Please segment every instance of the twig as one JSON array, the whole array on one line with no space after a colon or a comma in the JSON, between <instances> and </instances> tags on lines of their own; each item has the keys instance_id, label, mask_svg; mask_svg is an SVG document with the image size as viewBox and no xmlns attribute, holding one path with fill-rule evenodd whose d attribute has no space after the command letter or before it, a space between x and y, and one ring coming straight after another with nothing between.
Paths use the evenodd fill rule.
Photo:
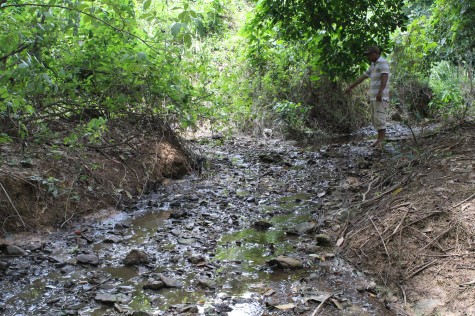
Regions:
<instances>
[{"instance_id":1,"label":"twig","mask_svg":"<svg viewBox=\"0 0 475 316\"><path fill-rule=\"evenodd\" d=\"M362 198L362 202L364 202L366 198L366 194L371 190L372 185L380 179L379 175L378 177L377 177L369 183L368 188L365 193L362 194L363 200Z\"/></svg>"},{"instance_id":2,"label":"twig","mask_svg":"<svg viewBox=\"0 0 475 316\"><path fill-rule=\"evenodd\" d=\"M475 197L475 193L473 194L467 198L453 206L452 205L452 209L454 209L464 203L470 200Z\"/></svg>"},{"instance_id":3,"label":"twig","mask_svg":"<svg viewBox=\"0 0 475 316\"><path fill-rule=\"evenodd\" d=\"M391 193L401 186L401 184L405 181L401 181L401 182L393 186L389 189L382 193L378 196L370 200L366 201L362 201L359 205L362 205L369 204L376 201L380 199L386 195Z\"/></svg>"},{"instance_id":4,"label":"twig","mask_svg":"<svg viewBox=\"0 0 475 316\"><path fill-rule=\"evenodd\" d=\"M384 239L380 233L372 218L371 217L369 218L374 227L380 238L385 249L386 253L388 257L388 261L390 261L390 257L389 252L386 246Z\"/></svg>"},{"instance_id":5,"label":"twig","mask_svg":"<svg viewBox=\"0 0 475 316\"><path fill-rule=\"evenodd\" d=\"M0 185L4 192L11 205L15 211L18 217L22 223L23 227L25 227L26 229L27 226L20 214L16 207L15 206L9 195L7 191L1 182Z\"/></svg>"},{"instance_id":6,"label":"twig","mask_svg":"<svg viewBox=\"0 0 475 316\"><path fill-rule=\"evenodd\" d=\"M453 222L449 223L449 225L450 227L437 236L427 244L419 250L421 251L425 249L440 238L441 237L450 231L453 227L454 226L450 226L452 223Z\"/></svg>"},{"instance_id":7,"label":"twig","mask_svg":"<svg viewBox=\"0 0 475 316\"><path fill-rule=\"evenodd\" d=\"M341 291L337 292L335 292L331 294L327 295L317 307L311 315L312 316L316 316L318 312L325 302L332 297L337 294L341 293Z\"/></svg>"},{"instance_id":8,"label":"twig","mask_svg":"<svg viewBox=\"0 0 475 316\"><path fill-rule=\"evenodd\" d=\"M396 234L400 227L403 223L409 211L409 208L407 208L406 212L405 212L396 228L395 228L393 232L389 237L390 238L394 235Z\"/></svg>"},{"instance_id":9,"label":"twig","mask_svg":"<svg viewBox=\"0 0 475 316\"><path fill-rule=\"evenodd\" d=\"M399 285L400 288L402 292L404 301L404 305L408 304L407 303L407 300L406 293L402 285Z\"/></svg>"},{"instance_id":10,"label":"twig","mask_svg":"<svg viewBox=\"0 0 475 316\"><path fill-rule=\"evenodd\" d=\"M420 218L416 219L413 221L404 226L404 227L408 227L413 225L417 223L434 215L441 214L444 212L442 211L437 211L435 212L429 213L429 214Z\"/></svg>"},{"instance_id":11,"label":"twig","mask_svg":"<svg viewBox=\"0 0 475 316\"><path fill-rule=\"evenodd\" d=\"M434 264L437 260L438 259L434 259L434 260L423 265L415 271L405 278L403 279L401 283L405 282L406 281L416 275L429 267Z\"/></svg>"},{"instance_id":12,"label":"twig","mask_svg":"<svg viewBox=\"0 0 475 316\"><path fill-rule=\"evenodd\" d=\"M460 287L469 286L469 285L473 285L475 284L475 280L473 280L468 282L460 284L459 285Z\"/></svg>"},{"instance_id":13,"label":"twig","mask_svg":"<svg viewBox=\"0 0 475 316\"><path fill-rule=\"evenodd\" d=\"M475 252L469 252L471 253L449 254L443 254L439 255L431 254L421 254L421 256L430 257L437 257L441 258L454 257L462 257L471 255L475 255Z\"/></svg>"}]
</instances>

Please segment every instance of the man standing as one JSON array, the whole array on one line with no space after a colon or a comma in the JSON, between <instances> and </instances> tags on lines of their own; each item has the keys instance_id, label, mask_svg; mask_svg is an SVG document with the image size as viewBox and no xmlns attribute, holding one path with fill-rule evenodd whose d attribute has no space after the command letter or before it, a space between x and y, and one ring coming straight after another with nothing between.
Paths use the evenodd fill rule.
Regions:
<instances>
[{"instance_id":1,"label":"man standing","mask_svg":"<svg viewBox=\"0 0 475 316\"><path fill-rule=\"evenodd\" d=\"M350 94L353 88L354 88L368 78L370 78L370 100L372 123L378 133L378 138L372 145L372 147L381 147L385 137L386 129L386 114L389 101L389 83L390 71L389 62L380 56L380 49L375 46L370 46L363 52L371 63L370 68L345 90L345 93Z\"/></svg>"}]
</instances>

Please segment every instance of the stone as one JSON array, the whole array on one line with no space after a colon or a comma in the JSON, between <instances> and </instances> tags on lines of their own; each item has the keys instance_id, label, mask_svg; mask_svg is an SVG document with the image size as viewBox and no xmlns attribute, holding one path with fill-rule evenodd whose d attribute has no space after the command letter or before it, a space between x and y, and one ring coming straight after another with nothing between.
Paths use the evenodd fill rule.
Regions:
<instances>
[{"instance_id":1,"label":"stone","mask_svg":"<svg viewBox=\"0 0 475 316\"><path fill-rule=\"evenodd\" d=\"M282 256L278 256L277 258L270 260L267 262L270 266L278 268L289 269L298 269L303 268L303 263L301 260L290 257Z\"/></svg>"},{"instance_id":2,"label":"stone","mask_svg":"<svg viewBox=\"0 0 475 316\"><path fill-rule=\"evenodd\" d=\"M124 294L119 294L101 293L97 293L95 297L95 300L105 304L124 303L126 303L130 301L130 297Z\"/></svg>"},{"instance_id":3,"label":"stone","mask_svg":"<svg viewBox=\"0 0 475 316\"><path fill-rule=\"evenodd\" d=\"M150 260L145 252L142 251L137 249L134 249L128 253L124 260L124 264L127 266L132 266L142 264L146 264L150 262Z\"/></svg>"},{"instance_id":4,"label":"stone","mask_svg":"<svg viewBox=\"0 0 475 316\"><path fill-rule=\"evenodd\" d=\"M159 290L165 287L165 283L161 281L152 281L143 285L143 289L158 290Z\"/></svg>"},{"instance_id":5,"label":"stone","mask_svg":"<svg viewBox=\"0 0 475 316\"><path fill-rule=\"evenodd\" d=\"M118 243L122 240L119 237L115 236L107 236L109 237L105 238L103 242L106 243Z\"/></svg>"},{"instance_id":6,"label":"stone","mask_svg":"<svg viewBox=\"0 0 475 316\"><path fill-rule=\"evenodd\" d=\"M77 262L83 264L98 265L99 261L99 259L96 255L92 254L81 254L76 257Z\"/></svg>"},{"instance_id":7,"label":"stone","mask_svg":"<svg viewBox=\"0 0 475 316\"><path fill-rule=\"evenodd\" d=\"M198 255L194 255L189 258L188 259L189 262L193 264L197 264L201 263L206 262L205 258L202 256Z\"/></svg>"},{"instance_id":8,"label":"stone","mask_svg":"<svg viewBox=\"0 0 475 316\"><path fill-rule=\"evenodd\" d=\"M257 230L263 231L267 230L274 225L265 221L257 221L252 224L252 228L256 229Z\"/></svg>"},{"instance_id":9,"label":"stone","mask_svg":"<svg viewBox=\"0 0 475 316\"><path fill-rule=\"evenodd\" d=\"M6 270L8 268L9 264L7 262L1 261L0 262L0 270Z\"/></svg>"},{"instance_id":10,"label":"stone","mask_svg":"<svg viewBox=\"0 0 475 316\"><path fill-rule=\"evenodd\" d=\"M7 247L6 245L6 253L11 256L23 256L27 254L26 251L21 248L17 246L12 245L8 245Z\"/></svg>"},{"instance_id":11,"label":"stone","mask_svg":"<svg viewBox=\"0 0 475 316\"><path fill-rule=\"evenodd\" d=\"M216 286L215 282L211 279L207 277L202 276L197 278L198 285L203 287L206 288L212 289L216 288Z\"/></svg>"},{"instance_id":12,"label":"stone","mask_svg":"<svg viewBox=\"0 0 475 316\"><path fill-rule=\"evenodd\" d=\"M160 274L158 275L167 288L181 288L183 287L183 283L179 281L172 278L166 276L162 274Z\"/></svg>"},{"instance_id":13,"label":"stone","mask_svg":"<svg viewBox=\"0 0 475 316\"><path fill-rule=\"evenodd\" d=\"M330 246L332 244L330 236L326 234L319 234L315 236L316 240L318 245L325 246Z\"/></svg>"},{"instance_id":14,"label":"stone","mask_svg":"<svg viewBox=\"0 0 475 316\"><path fill-rule=\"evenodd\" d=\"M304 235L309 233L315 231L317 224L314 222L306 222L293 226L286 230L286 233L289 234L300 235Z\"/></svg>"}]
</instances>

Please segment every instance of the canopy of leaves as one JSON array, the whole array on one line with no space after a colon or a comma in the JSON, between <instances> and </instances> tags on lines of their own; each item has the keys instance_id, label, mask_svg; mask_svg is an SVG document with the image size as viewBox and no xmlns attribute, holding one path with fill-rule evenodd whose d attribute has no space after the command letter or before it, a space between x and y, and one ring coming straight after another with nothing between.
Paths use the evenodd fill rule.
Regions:
<instances>
[{"instance_id":1,"label":"canopy of leaves","mask_svg":"<svg viewBox=\"0 0 475 316\"><path fill-rule=\"evenodd\" d=\"M432 29L432 35L434 39L439 45L435 50L437 58L449 60L457 62L462 61L475 62L475 42L474 38L475 30L475 25L474 21L475 13L475 2L472 0L435 0L433 6L431 23Z\"/></svg>"},{"instance_id":2,"label":"canopy of leaves","mask_svg":"<svg viewBox=\"0 0 475 316\"><path fill-rule=\"evenodd\" d=\"M191 107L196 96L202 92L196 91L186 73L190 64L181 59L185 50L191 46L191 39L200 36L203 30L202 20L196 12L180 5L172 6L172 1L157 1L107 0L95 1L41 0L33 2L19 1L0 2L0 118L4 123L1 131L25 138L30 132L34 125L42 124L45 133L51 123L59 119L68 121L72 127L78 120L87 124L89 120L101 117L113 118L134 115L144 115L160 117L163 121L180 122L192 112Z\"/></svg>"},{"instance_id":3,"label":"canopy of leaves","mask_svg":"<svg viewBox=\"0 0 475 316\"><path fill-rule=\"evenodd\" d=\"M382 1L364 0L346 1L340 0L320 1L308 0L259 0L257 4L254 16L248 25L251 40L262 40L262 32L266 30L274 30L278 36L287 40L302 40L308 43L312 49L315 59L314 63L326 74L332 77L339 76L353 76L361 70L352 67L363 60L361 54L365 46L376 44L383 48L388 48L390 41L390 33L399 27L403 27L406 20L406 16L403 11L403 0L386 0Z\"/></svg>"}]
</instances>

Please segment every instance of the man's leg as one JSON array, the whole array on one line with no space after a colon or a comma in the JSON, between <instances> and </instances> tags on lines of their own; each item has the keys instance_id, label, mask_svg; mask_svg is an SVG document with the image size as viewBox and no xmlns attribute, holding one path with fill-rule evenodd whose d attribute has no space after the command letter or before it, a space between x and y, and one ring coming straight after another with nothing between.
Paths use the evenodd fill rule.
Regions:
<instances>
[{"instance_id":1,"label":"man's leg","mask_svg":"<svg viewBox=\"0 0 475 316\"><path fill-rule=\"evenodd\" d=\"M386 129L380 129L376 132L378 132L378 136L376 141L370 146L374 147L381 147L385 138L385 135Z\"/></svg>"},{"instance_id":2,"label":"man's leg","mask_svg":"<svg viewBox=\"0 0 475 316\"><path fill-rule=\"evenodd\" d=\"M376 146L382 147L386 132L386 121L387 101L372 101L372 114L373 124L378 134L377 140L370 146L374 147L378 147Z\"/></svg>"}]
</instances>

